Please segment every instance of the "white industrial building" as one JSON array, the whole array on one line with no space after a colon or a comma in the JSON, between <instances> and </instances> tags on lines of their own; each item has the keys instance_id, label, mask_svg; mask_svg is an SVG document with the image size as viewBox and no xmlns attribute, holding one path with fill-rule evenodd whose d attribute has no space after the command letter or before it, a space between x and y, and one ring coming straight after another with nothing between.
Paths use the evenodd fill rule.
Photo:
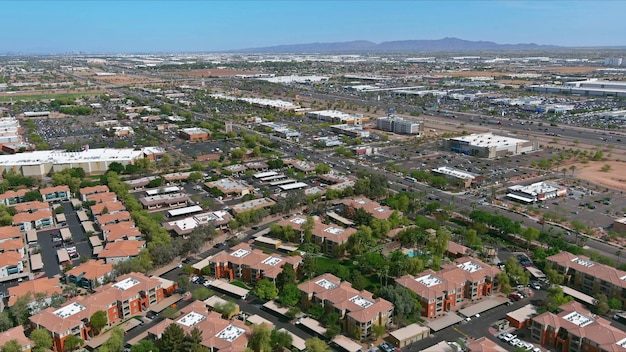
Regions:
<instances>
[{"instance_id":1,"label":"white industrial building","mask_svg":"<svg viewBox=\"0 0 626 352\"><path fill-rule=\"evenodd\" d=\"M283 138L288 138L286 139L295 138L299 138L301 135L301 133L295 130L291 129L285 124L276 123L272 122L267 122L265 123L260 123L260 125L271 129L273 133Z\"/></svg>"},{"instance_id":2,"label":"white industrial building","mask_svg":"<svg viewBox=\"0 0 626 352\"><path fill-rule=\"evenodd\" d=\"M579 81L567 82L562 85L552 85L548 84L542 85L531 85L527 87L528 90L545 93L556 93L575 94L587 96L613 96L626 97L626 82L620 81L610 81L593 78L585 81Z\"/></svg>"},{"instance_id":3,"label":"white industrial building","mask_svg":"<svg viewBox=\"0 0 626 352\"><path fill-rule=\"evenodd\" d=\"M314 119L331 122L331 123L354 124L358 125L363 123L364 117L362 114L351 114L345 113L341 111L335 110L324 110L318 111L307 112L306 116Z\"/></svg>"},{"instance_id":4,"label":"white industrial building","mask_svg":"<svg viewBox=\"0 0 626 352\"><path fill-rule=\"evenodd\" d=\"M163 149L156 147L147 147L139 150L131 149L115 149L109 148L93 149L85 148L85 150L79 152L51 151L38 151L7 155L0 155L0 173L14 172L22 175L28 177L42 178L50 173L59 171L69 168L83 168L87 175L94 175L103 174L108 170L110 163L117 162L123 165L134 163L138 160L144 158L155 160L164 153Z\"/></svg>"},{"instance_id":5,"label":"white industrial building","mask_svg":"<svg viewBox=\"0 0 626 352\"><path fill-rule=\"evenodd\" d=\"M508 188L509 193L506 194L508 198L527 203L533 203L555 198L566 196L568 191L567 187L556 184L541 182L540 182L525 186L521 185L515 185Z\"/></svg>"},{"instance_id":6,"label":"white industrial building","mask_svg":"<svg viewBox=\"0 0 626 352\"><path fill-rule=\"evenodd\" d=\"M348 136L356 138L366 138L370 136L370 131L364 130L362 125L341 124L339 125L334 125L330 126L331 131Z\"/></svg>"},{"instance_id":7,"label":"white industrial building","mask_svg":"<svg viewBox=\"0 0 626 352\"><path fill-rule=\"evenodd\" d=\"M419 135L423 128L423 124L401 118L401 117L390 116L388 117L377 118L376 123L377 129L381 130L400 134L404 134Z\"/></svg>"},{"instance_id":8,"label":"white industrial building","mask_svg":"<svg viewBox=\"0 0 626 352\"><path fill-rule=\"evenodd\" d=\"M465 136L450 138L444 141L446 148L452 151L474 156L488 158L494 158L509 155L518 155L524 153L529 153L538 150L539 144L537 140L531 141L505 136L501 136L490 133L484 133L482 134L473 134Z\"/></svg>"}]
</instances>

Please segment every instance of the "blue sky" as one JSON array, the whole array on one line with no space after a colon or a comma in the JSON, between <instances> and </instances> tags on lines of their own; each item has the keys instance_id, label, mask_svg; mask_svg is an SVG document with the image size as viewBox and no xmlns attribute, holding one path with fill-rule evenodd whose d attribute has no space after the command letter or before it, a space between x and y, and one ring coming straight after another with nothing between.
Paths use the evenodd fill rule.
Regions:
<instances>
[{"instance_id":1,"label":"blue sky","mask_svg":"<svg viewBox=\"0 0 626 352\"><path fill-rule=\"evenodd\" d=\"M530 43L570 46L626 46L626 1L567 1L563 0L505 1L473 1L467 0L445 1L408 0L402 1L332 1L287 0L279 1L165 1L125 1L119 0L101 1L14 1L2 0L0 4L0 11L3 15L0 21L0 52L46 53L80 51L87 52L182 52L215 51L317 42L333 42L357 40L384 41L455 37L468 40L487 40L503 44Z\"/></svg>"}]
</instances>

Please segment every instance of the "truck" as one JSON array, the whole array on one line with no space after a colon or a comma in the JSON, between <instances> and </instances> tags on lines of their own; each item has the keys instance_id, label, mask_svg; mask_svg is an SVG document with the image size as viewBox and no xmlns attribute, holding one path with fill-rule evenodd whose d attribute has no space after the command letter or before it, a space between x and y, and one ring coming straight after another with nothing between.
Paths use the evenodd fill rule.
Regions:
<instances>
[{"instance_id":1,"label":"truck","mask_svg":"<svg viewBox=\"0 0 626 352\"><path fill-rule=\"evenodd\" d=\"M491 119L487 121L489 124L493 124L502 125L502 122L499 120Z\"/></svg>"}]
</instances>

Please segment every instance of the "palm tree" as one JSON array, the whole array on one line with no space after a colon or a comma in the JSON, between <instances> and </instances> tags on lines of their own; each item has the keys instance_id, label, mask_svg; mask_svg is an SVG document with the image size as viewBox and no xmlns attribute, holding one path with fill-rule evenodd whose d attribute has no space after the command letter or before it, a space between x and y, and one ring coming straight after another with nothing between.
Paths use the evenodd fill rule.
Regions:
<instances>
[{"instance_id":1,"label":"palm tree","mask_svg":"<svg viewBox=\"0 0 626 352\"><path fill-rule=\"evenodd\" d=\"M571 165L569 168L571 172L572 177L573 176L576 169L576 166L575 165Z\"/></svg>"}]
</instances>

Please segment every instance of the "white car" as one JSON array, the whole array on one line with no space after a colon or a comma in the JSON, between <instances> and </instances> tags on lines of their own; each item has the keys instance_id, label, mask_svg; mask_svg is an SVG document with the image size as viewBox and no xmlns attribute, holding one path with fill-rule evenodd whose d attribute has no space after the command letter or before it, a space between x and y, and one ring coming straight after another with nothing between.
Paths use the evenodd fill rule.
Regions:
<instances>
[{"instance_id":1,"label":"white car","mask_svg":"<svg viewBox=\"0 0 626 352\"><path fill-rule=\"evenodd\" d=\"M517 346L518 342L519 342L521 341L517 338L515 338L507 342L509 343L509 344L513 346Z\"/></svg>"},{"instance_id":2,"label":"white car","mask_svg":"<svg viewBox=\"0 0 626 352\"><path fill-rule=\"evenodd\" d=\"M210 280L206 280L203 284L203 286L208 287L210 286L211 282Z\"/></svg>"},{"instance_id":3,"label":"white car","mask_svg":"<svg viewBox=\"0 0 626 352\"><path fill-rule=\"evenodd\" d=\"M515 338L517 336L509 333L505 333L503 337L501 339L506 342L508 342Z\"/></svg>"}]
</instances>

